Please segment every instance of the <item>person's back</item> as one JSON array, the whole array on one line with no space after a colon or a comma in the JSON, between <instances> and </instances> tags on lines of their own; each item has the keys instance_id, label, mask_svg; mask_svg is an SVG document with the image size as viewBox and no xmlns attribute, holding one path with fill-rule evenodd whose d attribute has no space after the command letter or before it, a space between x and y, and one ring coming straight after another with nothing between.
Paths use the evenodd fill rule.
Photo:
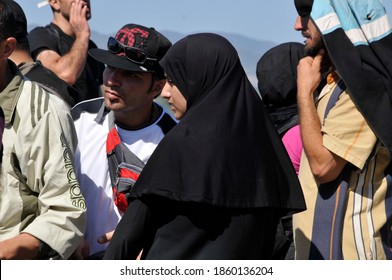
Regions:
<instances>
[{"instance_id":1,"label":"person's back","mask_svg":"<svg viewBox=\"0 0 392 280\"><path fill-rule=\"evenodd\" d=\"M37 27L29 32L28 38L31 49L31 55L34 60L39 60L44 66L52 71L69 85L74 87L78 93L78 97L77 102L102 96L101 88L102 82L102 73L104 68L103 64L93 59L87 55L88 50L98 47L94 43L90 38L90 30L87 22L90 17L90 2L81 0L75 1L55 1L51 0L50 3L54 16L53 21L45 27ZM71 11L79 11L74 13Z\"/></svg>"},{"instance_id":2,"label":"person's back","mask_svg":"<svg viewBox=\"0 0 392 280\"><path fill-rule=\"evenodd\" d=\"M259 92L265 104L270 117L276 128L289 155L297 175L300 167L300 161L302 153L302 144L300 131L297 102L297 66L300 59L304 57L304 44L296 42L287 42L276 46L268 50L258 61L256 69L256 75L258 79L258 86ZM278 225L273 257L275 259L294 259L294 249L292 223L292 217L289 215L282 218Z\"/></svg>"},{"instance_id":3,"label":"person's back","mask_svg":"<svg viewBox=\"0 0 392 280\"><path fill-rule=\"evenodd\" d=\"M49 92L61 98L71 108L76 105L77 101L79 98L79 92L73 87L67 84L51 71L41 64L40 60L35 62L23 62L17 65L22 74L30 80L38 83L42 86Z\"/></svg>"},{"instance_id":4,"label":"person's back","mask_svg":"<svg viewBox=\"0 0 392 280\"><path fill-rule=\"evenodd\" d=\"M12 128L6 130L4 136L4 151L2 169L2 186L7 188L8 192L2 192L1 200L8 202L2 205L0 220L4 226L0 227L0 239L4 240L14 237L21 232L31 234L47 244L52 250L43 253L42 258L55 257L68 258L76 248L85 230L84 217L85 200L80 193L79 185L74 175L72 155L76 145L76 136L72 127L68 109L61 100L44 91L37 85L28 81L19 80L16 88L21 92L13 115L10 111L6 111L6 124ZM7 106L6 100L0 99L2 105ZM58 219L68 220L65 224ZM32 93L37 99L31 100ZM12 208L2 208L12 204ZM38 97L43 100L38 104ZM55 233L57 239L52 239ZM4 95L3 99L10 96ZM16 114L16 118L11 117Z\"/></svg>"},{"instance_id":5,"label":"person's back","mask_svg":"<svg viewBox=\"0 0 392 280\"><path fill-rule=\"evenodd\" d=\"M304 44L296 42L290 42L281 44L270 49L259 59L256 69L256 75L258 79L258 89L270 116L279 134L283 139L285 134L294 127L299 125L298 109L297 104L297 66L300 59L304 57ZM284 142L286 149L289 153L290 157L297 159L293 164L298 175L299 167L298 159L303 151L300 149L299 154L290 153L291 148L289 146L291 143L297 147L291 150L296 153L298 152L298 146L303 146L294 138L297 138L301 143L298 127L290 132L290 137L294 141L288 141L287 136Z\"/></svg>"},{"instance_id":6,"label":"person's back","mask_svg":"<svg viewBox=\"0 0 392 280\"><path fill-rule=\"evenodd\" d=\"M0 62L0 107L4 109L5 127L3 137L3 153L0 175L0 259L10 259L59 258L68 259L77 247L85 230L85 201L81 193L75 176L73 156L77 140L69 109L61 99L47 92L36 83L26 80L12 61L8 59L16 45L15 32L15 20L12 10L7 0L0 0L0 43L3 51Z\"/></svg>"}]
</instances>

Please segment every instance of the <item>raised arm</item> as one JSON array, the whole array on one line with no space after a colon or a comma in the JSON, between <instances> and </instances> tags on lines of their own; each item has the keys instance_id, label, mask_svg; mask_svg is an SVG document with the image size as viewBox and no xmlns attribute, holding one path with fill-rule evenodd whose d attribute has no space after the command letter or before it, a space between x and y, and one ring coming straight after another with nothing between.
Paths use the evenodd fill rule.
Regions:
<instances>
[{"instance_id":1,"label":"raised arm","mask_svg":"<svg viewBox=\"0 0 392 280\"><path fill-rule=\"evenodd\" d=\"M72 3L70 11L69 25L71 29L69 33L73 33L75 37L75 40L69 52L62 56L55 51L47 49L43 50L37 55L36 59L41 61L43 65L53 71L58 76L70 85L74 85L83 70L87 58L90 35L90 28L86 16L88 9L83 1L77 1ZM56 18L54 22L56 25ZM67 30L65 30L66 34Z\"/></svg>"},{"instance_id":2,"label":"raised arm","mask_svg":"<svg viewBox=\"0 0 392 280\"><path fill-rule=\"evenodd\" d=\"M321 63L324 53L322 49L314 58L309 56L302 59L298 66L298 97L297 95L301 130L301 136L304 150L309 162L311 170L316 179L320 183L324 183L329 182L337 178L346 164L345 160L328 150L323 144L323 136L321 130L321 122L318 116L314 100L314 93L321 80Z\"/></svg>"}]
</instances>

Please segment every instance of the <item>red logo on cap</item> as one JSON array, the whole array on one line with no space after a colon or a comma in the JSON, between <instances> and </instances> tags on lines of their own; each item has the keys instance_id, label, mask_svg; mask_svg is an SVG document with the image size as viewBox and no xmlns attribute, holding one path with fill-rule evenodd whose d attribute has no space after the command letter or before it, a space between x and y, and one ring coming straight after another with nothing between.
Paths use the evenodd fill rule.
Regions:
<instances>
[{"instance_id":1,"label":"red logo on cap","mask_svg":"<svg viewBox=\"0 0 392 280\"><path fill-rule=\"evenodd\" d=\"M124 28L119 31L116 36L116 39L124 45L134 47L141 49L143 49L144 46L147 41L148 38L150 33L148 31L138 28L131 28L133 29Z\"/></svg>"}]
</instances>

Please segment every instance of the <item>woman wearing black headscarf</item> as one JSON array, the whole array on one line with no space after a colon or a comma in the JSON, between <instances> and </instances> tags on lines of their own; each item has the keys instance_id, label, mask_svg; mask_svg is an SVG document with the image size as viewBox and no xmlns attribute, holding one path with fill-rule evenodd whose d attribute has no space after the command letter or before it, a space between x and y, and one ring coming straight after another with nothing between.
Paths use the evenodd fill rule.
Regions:
<instances>
[{"instance_id":1,"label":"woman wearing black headscarf","mask_svg":"<svg viewBox=\"0 0 392 280\"><path fill-rule=\"evenodd\" d=\"M240 62L237 52L227 40L216 34L203 33L187 36L173 45L161 62L167 76L167 82L162 94L172 104L175 116L181 120L160 143L142 172L131 193L135 199L129 206L116 231L105 254L105 259L118 259L135 258L142 248L142 259L268 259L271 255L276 227L279 217L291 210L300 211L305 208L302 192L296 175L289 158L261 100L249 81ZM170 93L176 90L182 94L186 102L183 112L175 103Z\"/></svg>"}]
</instances>

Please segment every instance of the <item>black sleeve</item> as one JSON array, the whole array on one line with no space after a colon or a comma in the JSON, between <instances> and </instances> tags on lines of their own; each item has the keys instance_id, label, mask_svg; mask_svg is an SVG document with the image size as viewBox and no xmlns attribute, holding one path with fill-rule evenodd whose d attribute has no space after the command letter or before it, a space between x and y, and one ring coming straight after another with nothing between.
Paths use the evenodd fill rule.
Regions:
<instances>
[{"instance_id":1,"label":"black sleeve","mask_svg":"<svg viewBox=\"0 0 392 280\"><path fill-rule=\"evenodd\" d=\"M35 28L29 32L28 36L28 40L30 45L30 50L32 58L35 60L40 51L44 50L45 49L49 49L59 53L58 47L57 44L58 43L56 39L48 32L47 28L43 27L37 27Z\"/></svg>"},{"instance_id":2,"label":"black sleeve","mask_svg":"<svg viewBox=\"0 0 392 280\"><path fill-rule=\"evenodd\" d=\"M130 259L135 259L146 244L146 238L150 235L148 232L149 224L151 220L151 210L146 202L139 199L136 199L130 203L124 215L116 228L112 239L107 248L103 259L109 260Z\"/></svg>"}]
</instances>

